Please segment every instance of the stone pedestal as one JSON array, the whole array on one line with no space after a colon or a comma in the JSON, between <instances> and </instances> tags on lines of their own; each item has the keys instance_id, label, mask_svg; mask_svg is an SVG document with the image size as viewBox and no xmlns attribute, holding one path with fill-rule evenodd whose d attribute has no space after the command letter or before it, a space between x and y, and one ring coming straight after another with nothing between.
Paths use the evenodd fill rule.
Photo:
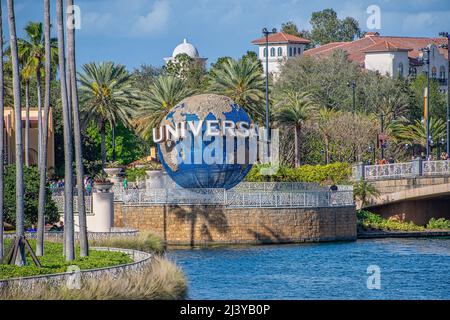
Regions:
<instances>
[{"instance_id":1,"label":"stone pedestal","mask_svg":"<svg viewBox=\"0 0 450 320\"><path fill-rule=\"evenodd\" d=\"M107 175L108 175L108 179L115 185L117 186L121 186L123 181L123 178L120 174L122 170L121 168L105 168L104 170Z\"/></svg>"},{"instance_id":2,"label":"stone pedestal","mask_svg":"<svg viewBox=\"0 0 450 320\"><path fill-rule=\"evenodd\" d=\"M93 204L92 202L93 215L88 217L87 221L88 231L95 232L110 232L112 227L114 226L114 193L107 191L105 192L97 192L93 193L92 198Z\"/></svg>"},{"instance_id":3,"label":"stone pedestal","mask_svg":"<svg viewBox=\"0 0 450 320\"><path fill-rule=\"evenodd\" d=\"M167 174L165 171L161 170L149 170L147 171L146 172L147 176L146 183L146 188L149 189L155 189L166 188Z\"/></svg>"}]
</instances>

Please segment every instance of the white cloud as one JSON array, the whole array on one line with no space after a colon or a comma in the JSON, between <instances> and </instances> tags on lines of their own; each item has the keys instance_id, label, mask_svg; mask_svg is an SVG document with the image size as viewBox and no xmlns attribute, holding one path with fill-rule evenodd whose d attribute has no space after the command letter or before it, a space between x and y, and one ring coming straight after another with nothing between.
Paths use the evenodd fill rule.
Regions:
<instances>
[{"instance_id":1,"label":"white cloud","mask_svg":"<svg viewBox=\"0 0 450 320\"><path fill-rule=\"evenodd\" d=\"M168 1L157 0L153 5L151 9L148 14L143 16L139 16L133 25L132 29L135 35L148 34L153 34L158 32L162 30L166 27L169 20L170 13L170 9Z\"/></svg>"}]
</instances>

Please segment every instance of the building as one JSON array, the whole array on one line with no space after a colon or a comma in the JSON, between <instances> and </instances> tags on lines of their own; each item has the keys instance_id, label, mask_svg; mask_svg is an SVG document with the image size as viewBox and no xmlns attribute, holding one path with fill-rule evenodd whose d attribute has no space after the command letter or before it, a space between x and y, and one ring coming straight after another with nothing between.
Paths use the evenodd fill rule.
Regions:
<instances>
[{"instance_id":1,"label":"building","mask_svg":"<svg viewBox=\"0 0 450 320\"><path fill-rule=\"evenodd\" d=\"M376 32L367 32L364 37L350 42L334 42L315 48L304 51L305 56L323 57L329 55L335 50L340 49L348 53L350 60L357 63L363 68L370 70L377 71L381 74L393 77L398 77L416 76L419 72L427 71L428 65L422 61L424 55L421 49L429 46L430 50L430 69L431 77L435 79L439 82L441 91L447 91L448 72L449 68L448 63L448 50L440 47L448 42L446 38L407 37L383 36Z\"/></svg>"},{"instance_id":2,"label":"building","mask_svg":"<svg viewBox=\"0 0 450 320\"><path fill-rule=\"evenodd\" d=\"M202 65L205 66L207 59L208 58L201 57L196 47L185 39L184 38L183 42L176 46L174 50L173 51L172 55L173 56L164 58L166 64L170 61L174 61L177 55L182 54L186 54L193 59L197 61Z\"/></svg>"},{"instance_id":3,"label":"building","mask_svg":"<svg viewBox=\"0 0 450 320\"><path fill-rule=\"evenodd\" d=\"M289 59L302 54L305 50L306 46L311 42L309 40L299 37L282 32L271 34L268 37L268 48L269 54L267 54L266 43L266 38L262 37L251 42L259 47L258 56L262 63L265 71L266 65L266 59L268 56L268 71L274 75L279 74L281 65Z\"/></svg>"},{"instance_id":4,"label":"building","mask_svg":"<svg viewBox=\"0 0 450 320\"><path fill-rule=\"evenodd\" d=\"M15 126L14 109L7 106L4 110L4 128L5 163L10 164L15 163ZM29 138L29 159L31 165L38 165L38 112L37 108L30 108L29 117L30 121ZM54 144L54 135L52 113L50 111L49 116L48 145L47 146L47 167L50 169L55 167ZM22 143L25 147L24 139L25 141L25 130L26 112L25 108L22 108Z\"/></svg>"}]
</instances>

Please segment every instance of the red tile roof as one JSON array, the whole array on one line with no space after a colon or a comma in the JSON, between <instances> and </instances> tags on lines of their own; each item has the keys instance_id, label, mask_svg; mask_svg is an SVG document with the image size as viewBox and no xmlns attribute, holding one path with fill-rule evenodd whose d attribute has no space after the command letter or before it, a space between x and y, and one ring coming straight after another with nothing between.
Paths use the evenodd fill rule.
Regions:
<instances>
[{"instance_id":1,"label":"red tile roof","mask_svg":"<svg viewBox=\"0 0 450 320\"><path fill-rule=\"evenodd\" d=\"M405 37L381 36L376 33L367 33L365 37L351 42L339 42L331 43L315 48L304 51L304 55L320 57L329 55L334 49L341 49L345 51L349 54L349 59L363 66L365 58L365 52L386 51L389 47L391 51L408 50L408 56L412 62L416 61L420 54L419 49L423 48L430 44L434 44L439 47L440 44L447 44L447 38ZM444 55L447 60L448 58L448 53L447 49L439 48L439 52Z\"/></svg>"},{"instance_id":2,"label":"red tile roof","mask_svg":"<svg viewBox=\"0 0 450 320\"><path fill-rule=\"evenodd\" d=\"M268 42L271 43L288 43L307 44L311 42L307 39L292 35L283 32L279 32L274 34L270 34L268 37ZM253 44L264 44L266 40L264 36L260 38L252 41Z\"/></svg>"}]
</instances>

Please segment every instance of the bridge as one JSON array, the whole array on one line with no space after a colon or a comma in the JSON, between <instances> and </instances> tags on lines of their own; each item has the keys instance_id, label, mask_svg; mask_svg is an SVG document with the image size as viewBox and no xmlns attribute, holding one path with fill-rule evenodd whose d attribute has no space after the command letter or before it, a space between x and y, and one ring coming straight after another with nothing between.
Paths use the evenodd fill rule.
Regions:
<instances>
[{"instance_id":1,"label":"bridge","mask_svg":"<svg viewBox=\"0 0 450 320\"><path fill-rule=\"evenodd\" d=\"M371 197L363 207L386 218L393 218L402 221L411 221L419 225L425 225L432 217L450 219L450 161L424 161L420 159L416 159L410 162L379 165L369 165L359 164L353 167L353 177L355 181L365 180L375 187L381 194L377 197Z\"/></svg>"}]
</instances>

